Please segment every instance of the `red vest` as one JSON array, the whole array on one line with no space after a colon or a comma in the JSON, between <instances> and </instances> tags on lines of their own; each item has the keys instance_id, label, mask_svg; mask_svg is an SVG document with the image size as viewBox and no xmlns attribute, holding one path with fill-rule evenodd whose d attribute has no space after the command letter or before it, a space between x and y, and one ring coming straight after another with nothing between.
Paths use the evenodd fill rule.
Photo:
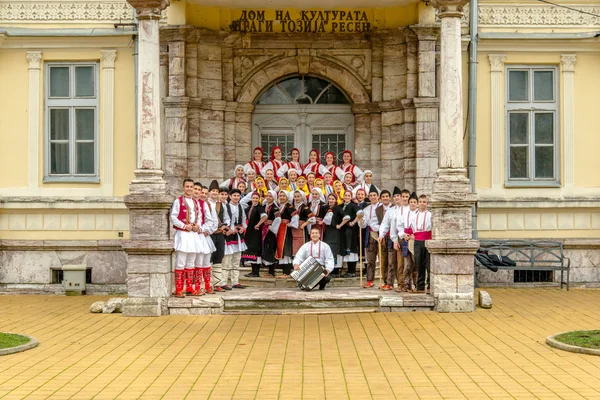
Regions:
<instances>
[{"instance_id":1,"label":"red vest","mask_svg":"<svg viewBox=\"0 0 600 400\"><path fill-rule=\"evenodd\" d=\"M197 224L199 214L202 213L201 221L203 226L205 222L204 209L204 200L196 200L192 198L194 205L196 217L196 221L189 221L188 208L183 196L178 198L179 202L179 213L177 219L185 224ZM174 229L179 230L185 230L185 229L173 226Z\"/></svg>"}]
</instances>

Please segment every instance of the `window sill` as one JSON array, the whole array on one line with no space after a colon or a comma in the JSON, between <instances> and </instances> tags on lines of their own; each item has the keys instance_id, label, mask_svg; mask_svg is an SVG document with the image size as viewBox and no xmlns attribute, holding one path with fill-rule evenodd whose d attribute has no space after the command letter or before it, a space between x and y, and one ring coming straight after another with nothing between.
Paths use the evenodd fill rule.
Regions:
<instances>
[{"instance_id":1,"label":"window sill","mask_svg":"<svg viewBox=\"0 0 600 400\"><path fill-rule=\"evenodd\" d=\"M75 183L73 184L82 183L100 183L100 178L97 176L87 177L67 176L63 177L53 176L45 176L42 182L45 183Z\"/></svg>"},{"instance_id":2,"label":"window sill","mask_svg":"<svg viewBox=\"0 0 600 400\"><path fill-rule=\"evenodd\" d=\"M563 186L559 182L537 181L507 181L503 184L505 188L535 188L533 189L542 188L560 188Z\"/></svg>"}]
</instances>

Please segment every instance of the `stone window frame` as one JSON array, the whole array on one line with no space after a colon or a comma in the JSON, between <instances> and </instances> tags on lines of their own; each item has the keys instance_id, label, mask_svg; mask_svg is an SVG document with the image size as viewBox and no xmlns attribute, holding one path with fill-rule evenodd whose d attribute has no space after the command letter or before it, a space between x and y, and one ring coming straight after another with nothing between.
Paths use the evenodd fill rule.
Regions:
<instances>
[{"instance_id":1,"label":"stone window frame","mask_svg":"<svg viewBox=\"0 0 600 400\"><path fill-rule=\"evenodd\" d=\"M560 96L559 92L560 78L557 65L544 65L514 64L505 66L505 94L504 98L505 112L505 187L537 187L560 188ZM535 178L535 161L534 152L535 148L533 126L533 114L546 111L554 113L553 153L554 161L553 178ZM527 112L530 116L529 120L528 145L528 178L510 178L510 152L511 148L510 137L510 113L520 112ZM553 101L533 101L533 77L535 71L553 71ZM528 86L529 99L525 101L509 101L510 70L525 70L529 71L528 78Z\"/></svg>"},{"instance_id":2,"label":"stone window frame","mask_svg":"<svg viewBox=\"0 0 600 400\"><path fill-rule=\"evenodd\" d=\"M44 62L44 174L43 183L59 182L80 183L100 183L99 143L100 119L100 63L96 61L83 61L53 62ZM68 108L72 110L79 108L94 109L95 113L94 130L94 174L76 174L74 170L76 149L73 128L71 123L69 140L70 174L51 174L50 125L50 112L51 108ZM76 66L90 66L94 68L93 74L94 80L94 97L76 99L72 94L75 87L75 70ZM54 67L69 67L69 74L70 94L69 98L50 98L50 69ZM74 116L70 114L70 122L74 121Z\"/></svg>"}]
</instances>

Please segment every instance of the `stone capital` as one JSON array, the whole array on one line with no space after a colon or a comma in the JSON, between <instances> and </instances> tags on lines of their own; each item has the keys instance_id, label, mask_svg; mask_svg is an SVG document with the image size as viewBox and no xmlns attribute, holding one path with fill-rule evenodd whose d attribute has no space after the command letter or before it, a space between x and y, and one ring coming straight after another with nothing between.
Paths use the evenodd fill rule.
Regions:
<instances>
[{"instance_id":1,"label":"stone capital","mask_svg":"<svg viewBox=\"0 0 600 400\"><path fill-rule=\"evenodd\" d=\"M415 33L420 41L433 41L437 40L440 30L439 26L431 25L410 25L410 30Z\"/></svg>"},{"instance_id":2,"label":"stone capital","mask_svg":"<svg viewBox=\"0 0 600 400\"><path fill-rule=\"evenodd\" d=\"M562 72L574 72L575 65L576 61L577 58L575 54L564 54L562 55L561 56L561 60Z\"/></svg>"},{"instance_id":3,"label":"stone capital","mask_svg":"<svg viewBox=\"0 0 600 400\"><path fill-rule=\"evenodd\" d=\"M461 18L464 14L463 10L463 6L469 2L469 0L431 0L431 3L434 8L438 9L440 19L445 18Z\"/></svg>"},{"instance_id":4,"label":"stone capital","mask_svg":"<svg viewBox=\"0 0 600 400\"><path fill-rule=\"evenodd\" d=\"M503 68L504 68L505 58L506 58L504 54L489 54L488 56L491 68L491 72L502 72Z\"/></svg>"},{"instance_id":5,"label":"stone capital","mask_svg":"<svg viewBox=\"0 0 600 400\"><path fill-rule=\"evenodd\" d=\"M42 52L40 51L28 51L26 55L26 58L29 63L29 69L40 69L40 66L42 58Z\"/></svg>"},{"instance_id":6,"label":"stone capital","mask_svg":"<svg viewBox=\"0 0 600 400\"><path fill-rule=\"evenodd\" d=\"M114 68L115 66L115 62L117 55L116 50L101 50L101 54L102 68Z\"/></svg>"},{"instance_id":7,"label":"stone capital","mask_svg":"<svg viewBox=\"0 0 600 400\"><path fill-rule=\"evenodd\" d=\"M170 5L170 0L127 0L130 5L136 10L136 15L137 19L155 19L157 20L161 18L161 12Z\"/></svg>"}]
</instances>

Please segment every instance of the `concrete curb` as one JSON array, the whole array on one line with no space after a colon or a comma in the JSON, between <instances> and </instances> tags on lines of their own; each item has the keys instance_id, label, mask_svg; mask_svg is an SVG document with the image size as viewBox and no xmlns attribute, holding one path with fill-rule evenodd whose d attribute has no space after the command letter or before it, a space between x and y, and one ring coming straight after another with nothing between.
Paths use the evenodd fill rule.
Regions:
<instances>
[{"instance_id":1,"label":"concrete curb","mask_svg":"<svg viewBox=\"0 0 600 400\"><path fill-rule=\"evenodd\" d=\"M13 334L18 335L29 338L31 340L29 342L19 346L4 349L0 349L0 356L12 354L25 351L33 348L38 346L40 344L36 338L24 334L8 332L0 332L2 333Z\"/></svg>"},{"instance_id":2,"label":"concrete curb","mask_svg":"<svg viewBox=\"0 0 600 400\"><path fill-rule=\"evenodd\" d=\"M562 332L546 337L546 344L550 346L558 349L575 353L593 355L600 356L600 349L593 349L587 348L566 344L562 342L555 340L555 337L562 334L568 332Z\"/></svg>"}]
</instances>

